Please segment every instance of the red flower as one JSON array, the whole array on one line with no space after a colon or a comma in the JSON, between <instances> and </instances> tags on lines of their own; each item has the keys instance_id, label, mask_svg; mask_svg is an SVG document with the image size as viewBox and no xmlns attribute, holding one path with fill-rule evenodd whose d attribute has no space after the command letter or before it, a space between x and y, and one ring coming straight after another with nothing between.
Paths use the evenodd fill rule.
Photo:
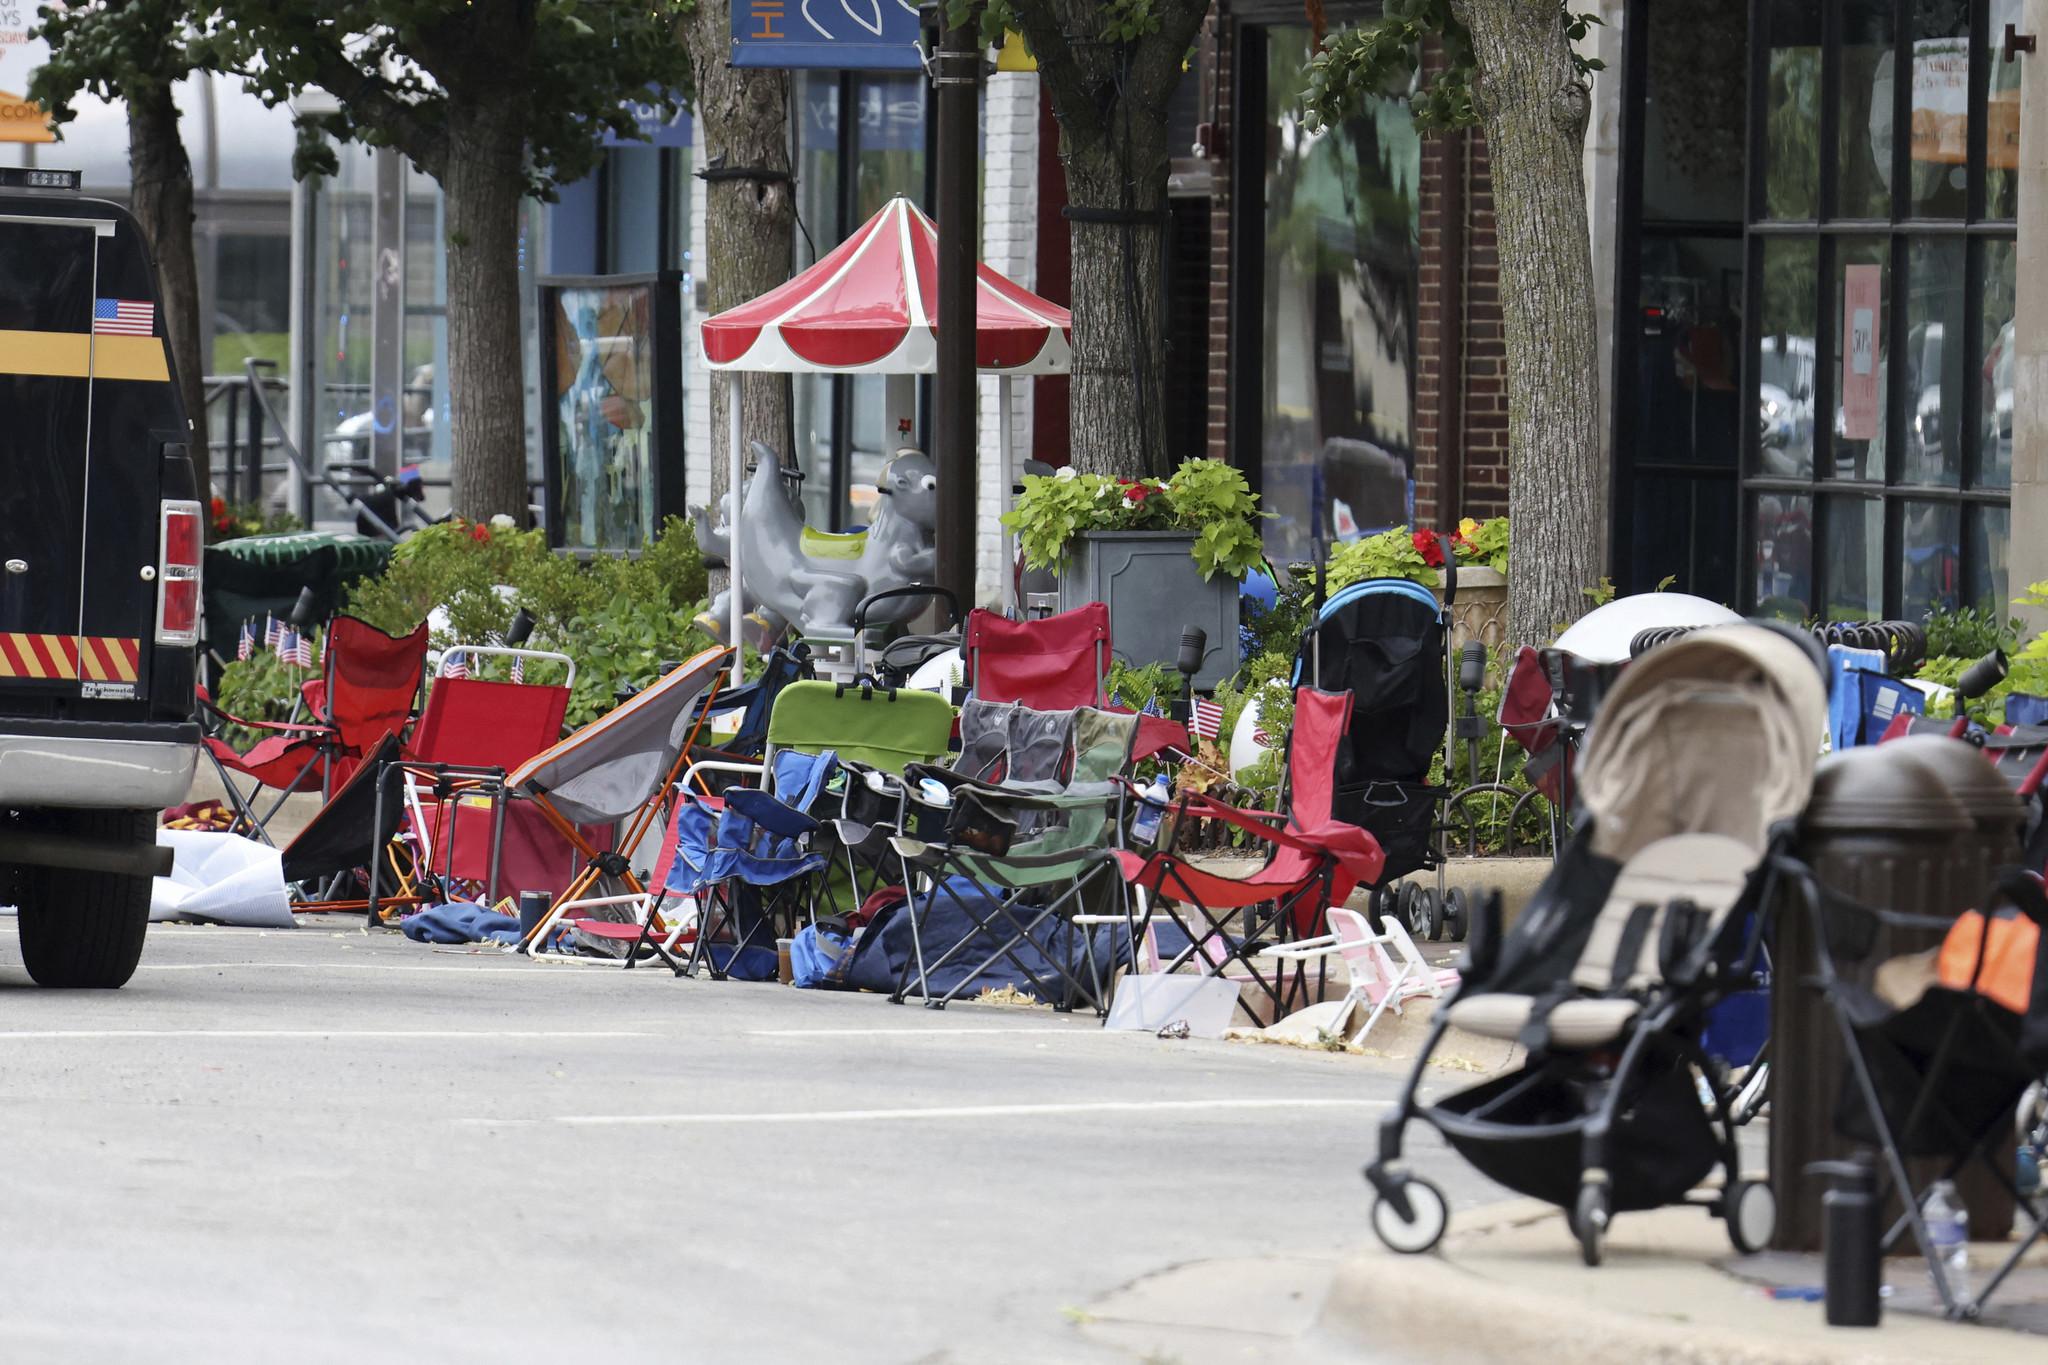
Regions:
<instances>
[{"instance_id":1,"label":"red flower","mask_svg":"<svg viewBox=\"0 0 2048 1365\"><path fill-rule=\"evenodd\" d=\"M1159 491L1157 487L1140 482L1134 481L1123 485L1123 495L1131 500L1135 504L1142 504L1151 496Z\"/></svg>"},{"instance_id":2,"label":"red flower","mask_svg":"<svg viewBox=\"0 0 2048 1365\"><path fill-rule=\"evenodd\" d=\"M488 543L492 537L487 525L480 523L471 525L469 534L472 540L481 543Z\"/></svg>"},{"instance_id":3,"label":"red flower","mask_svg":"<svg viewBox=\"0 0 2048 1365\"><path fill-rule=\"evenodd\" d=\"M1427 565L1433 568L1442 568L1445 563L1444 553L1438 533L1429 529L1421 529L1413 532L1412 539L1414 547L1421 555Z\"/></svg>"}]
</instances>

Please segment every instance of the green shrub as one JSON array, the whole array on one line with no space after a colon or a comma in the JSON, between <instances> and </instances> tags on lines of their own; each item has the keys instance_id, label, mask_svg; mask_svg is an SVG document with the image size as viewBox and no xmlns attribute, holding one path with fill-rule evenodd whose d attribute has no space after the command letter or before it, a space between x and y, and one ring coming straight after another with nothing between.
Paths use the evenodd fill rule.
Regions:
<instances>
[{"instance_id":1,"label":"green shrub","mask_svg":"<svg viewBox=\"0 0 2048 1365\"><path fill-rule=\"evenodd\" d=\"M672 517L637 557L601 556L586 563L550 551L543 532L453 521L419 530L398 546L385 573L355 585L344 610L393 636L409 633L441 606L449 622L429 642L438 651L458 643L485 644L502 637L521 607L536 621L530 647L567 654L577 662L577 677L566 718L571 726L585 724L614 707L621 687L644 687L657 678L660 663L689 657L712 644L691 619L704 608L706 574L690 528ZM299 681L310 675L262 654L224 669L216 698L223 709L251 720L283 720L296 705ZM540 665L526 675L533 684L560 680L551 665ZM244 747L258 736L245 730L229 738ZM502 675L506 665L493 662L479 668Z\"/></svg>"}]
</instances>

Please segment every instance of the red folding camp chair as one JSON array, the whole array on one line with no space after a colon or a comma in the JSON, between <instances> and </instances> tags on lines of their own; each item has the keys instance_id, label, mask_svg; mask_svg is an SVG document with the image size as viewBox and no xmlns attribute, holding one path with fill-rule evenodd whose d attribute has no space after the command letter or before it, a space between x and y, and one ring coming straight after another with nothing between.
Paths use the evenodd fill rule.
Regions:
<instances>
[{"instance_id":1,"label":"red folding camp chair","mask_svg":"<svg viewBox=\"0 0 2048 1365\"><path fill-rule=\"evenodd\" d=\"M405 803L414 820L417 866L444 881L479 884L486 903L494 903L501 889L559 891L575 870L574 849L534 809L510 810L506 776L559 740L576 673L575 661L563 654L509 647L458 645L445 650L427 701L400 763L405 775ZM522 674L536 664L558 664L566 674L559 684L498 681L471 675L481 661L497 658L516 660ZM373 846L366 912L374 921L382 881ZM508 824L514 832L514 865L508 878L503 861Z\"/></svg>"},{"instance_id":2,"label":"red folding camp chair","mask_svg":"<svg viewBox=\"0 0 2048 1365\"><path fill-rule=\"evenodd\" d=\"M1098 602L1040 620L1016 621L979 608L969 613L964 638L963 655L966 684L973 697L990 702L1019 702L1040 710L1070 710L1078 706L1102 706L1111 650L1108 606Z\"/></svg>"},{"instance_id":3,"label":"red folding camp chair","mask_svg":"<svg viewBox=\"0 0 2048 1365\"><path fill-rule=\"evenodd\" d=\"M208 736L205 745L230 798L250 834L269 842L263 827L291 794L317 785L324 799L347 782L360 764L389 734L402 736L415 711L424 679L428 631L426 622L404 637L392 637L355 618L339 615L330 622L322 675L301 685L302 706L311 720L282 723L242 720L206 704L215 717L250 729L272 732L244 755L218 737ZM260 818L253 803L262 786L280 793ZM245 792L234 783L231 772L254 779L255 785Z\"/></svg>"},{"instance_id":4,"label":"red folding camp chair","mask_svg":"<svg viewBox=\"0 0 2048 1365\"><path fill-rule=\"evenodd\" d=\"M1126 883L1140 893L1147 917L1172 922L1190 941L1164 968L1167 972L1197 961L1206 974L1254 981L1278 1009L1284 1002L1282 966L1268 978L1256 961L1268 935L1276 931L1291 939L1304 938L1330 905L1342 905L1356 887L1377 882L1385 857L1370 832L1332 819L1337 750L1350 722L1352 695L1298 688L1294 724L1287 751L1287 815L1239 809L1200 793L1186 792L1175 800L1173 829L1164 848L1149 854L1121 849L1114 854ZM1190 820L1221 819L1270 847L1269 861L1248 877L1228 877L1203 868L1174 852L1178 833ZM1242 916L1242 925L1232 933L1231 921ZM1126 781L1135 797L1143 793Z\"/></svg>"}]
</instances>

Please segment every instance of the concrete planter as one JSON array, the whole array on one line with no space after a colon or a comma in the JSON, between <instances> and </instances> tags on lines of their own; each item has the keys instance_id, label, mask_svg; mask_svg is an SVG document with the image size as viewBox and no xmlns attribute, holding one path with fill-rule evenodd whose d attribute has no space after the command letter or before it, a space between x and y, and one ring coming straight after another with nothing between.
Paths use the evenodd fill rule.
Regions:
<instances>
[{"instance_id":1,"label":"concrete planter","mask_svg":"<svg viewBox=\"0 0 2048 1365\"><path fill-rule=\"evenodd\" d=\"M1453 628L1450 647L1454 655L1468 642L1477 641L1487 648L1490 666L1497 650L1506 637L1507 619L1507 583L1504 574L1487 567L1461 566L1458 571L1456 599L1452 607Z\"/></svg>"},{"instance_id":2,"label":"concrete planter","mask_svg":"<svg viewBox=\"0 0 2048 1365\"><path fill-rule=\"evenodd\" d=\"M1207 646L1203 667L1194 680L1196 688L1212 688L1235 672L1238 664L1239 583L1222 574L1205 581L1190 552L1195 538L1192 533L1173 531L1093 531L1080 534L1068 547L1068 561L1059 581L1059 606L1064 611L1099 600L1109 606L1112 649L1115 657L1136 668L1160 662L1171 666L1178 657L1182 629L1196 625L1207 633Z\"/></svg>"}]
</instances>

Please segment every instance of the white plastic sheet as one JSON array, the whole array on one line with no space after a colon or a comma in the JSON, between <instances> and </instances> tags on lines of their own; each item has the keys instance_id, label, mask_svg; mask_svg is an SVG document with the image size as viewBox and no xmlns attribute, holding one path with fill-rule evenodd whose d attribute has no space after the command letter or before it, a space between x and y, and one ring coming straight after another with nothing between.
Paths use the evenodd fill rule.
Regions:
<instances>
[{"instance_id":1,"label":"white plastic sheet","mask_svg":"<svg viewBox=\"0 0 2048 1365\"><path fill-rule=\"evenodd\" d=\"M238 835L214 832L164 829L157 832L159 845L174 849L175 861L171 875L154 879L150 920L158 922L177 920L257 927L293 928L279 850Z\"/></svg>"}]
</instances>

